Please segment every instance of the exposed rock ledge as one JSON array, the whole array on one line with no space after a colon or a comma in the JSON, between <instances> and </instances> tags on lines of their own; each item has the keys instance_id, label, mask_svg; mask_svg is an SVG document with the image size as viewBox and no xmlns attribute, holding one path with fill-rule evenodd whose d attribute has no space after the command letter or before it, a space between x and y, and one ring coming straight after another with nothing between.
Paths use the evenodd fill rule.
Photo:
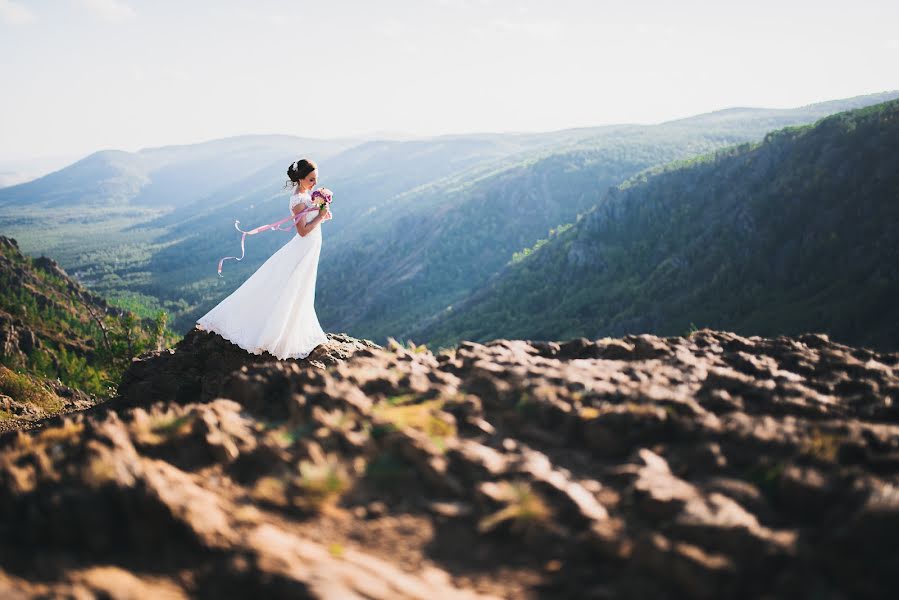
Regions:
<instances>
[{"instance_id":1,"label":"exposed rock ledge","mask_svg":"<svg viewBox=\"0 0 899 600\"><path fill-rule=\"evenodd\" d=\"M486 345L465 342L443 355L375 347L347 338L347 356L322 368L292 361L235 365L206 334L193 334L177 350L138 359L121 387L122 397L103 411L67 415L41 430L0 437L0 595L195 597L447 598L502 597L525 598L891 598L899 580L899 356L842 346L820 335L765 339L704 330L687 338L642 336L562 343L497 340Z\"/></svg>"}]
</instances>

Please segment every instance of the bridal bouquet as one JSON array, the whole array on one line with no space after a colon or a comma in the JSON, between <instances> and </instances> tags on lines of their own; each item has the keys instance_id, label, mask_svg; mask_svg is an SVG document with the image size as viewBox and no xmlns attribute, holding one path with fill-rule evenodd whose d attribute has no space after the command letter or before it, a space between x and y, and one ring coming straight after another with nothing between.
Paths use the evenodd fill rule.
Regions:
<instances>
[{"instance_id":1,"label":"bridal bouquet","mask_svg":"<svg viewBox=\"0 0 899 600\"><path fill-rule=\"evenodd\" d=\"M312 192L311 197L314 204L321 210L329 209L332 199L333 193L327 188L320 188Z\"/></svg>"},{"instance_id":2,"label":"bridal bouquet","mask_svg":"<svg viewBox=\"0 0 899 600\"><path fill-rule=\"evenodd\" d=\"M311 197L314 206L282 219L273 223L260 226L248 231L240 229L239 224L239 220L235 220L235 228L242 234L241 239L241 257L232 256L226 257L219 260L217 270L220 277L224 260L232 259L240 261L244 258L245 252L245 240L248 235L253 235L268 230L295 231L295 224L308 212L315 210L323 211L330 208L333 194L328 188L320 188L312 192ZM291 225L286 228L282 228L282 224L286 223L287 221L291 221Z\"/></svg>"}]
</instances>

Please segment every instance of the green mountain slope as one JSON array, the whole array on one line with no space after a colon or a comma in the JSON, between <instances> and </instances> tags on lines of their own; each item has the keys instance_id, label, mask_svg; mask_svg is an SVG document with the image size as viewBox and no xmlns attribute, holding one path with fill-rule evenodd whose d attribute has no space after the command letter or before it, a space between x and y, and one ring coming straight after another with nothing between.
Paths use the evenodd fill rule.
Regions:
<instances>
[{"instance_id":1,"label":"green mountain slope","mask_svg":"<svg viewBox=\"0 0 899 600\"><path fill-rule=\"evenodd\" d=\"M0 376L0 432L5 419L30 420L111 397L122 374L134 357L145 351L167 346L178 338L166 326L166 314L146 316L112 306L71 279L55 260L45 257L34 258L21 254L16 240L0 235Z\"/></svg>"},{"instance_id":2,"label":"green mountain slope","mask_svg":"<svg viewBox=\"0 0 899 600\"><path fill-rule=\"evenodd\" d=\"M820 330L850 344L893 349L899 346L899 152L899 101L893 101L825 118L813 126L787 128L767 135L762 143L737 146L697 159L647 171L606 194L601 202L555 236L518 255L488 285L411 332L415 340L441 345L460 339L485 340L497 338L563 339L578 336L593 338L630 333L682 334L692 326L728 329L744 334L775 335Z\"/></svg>"},{"instance_id":3,"label":"green mountain slope","mask_svg":"<svg viewBox=\"0 0 899 600\"><path fill-rule=\"evenodd\" d=\"M366 229L328 238L322 253L323 269L317 293L323 325L342 327L359 336L381 341L389 336L406 337L417 331L422 321L460 301L483 285L519 250L529 246L597 203L606 189L651 166L691 157L739 142L761 140L773 123L808 122L840 103L789 110L739 109L651 126L617 126L590 133L579 140L536 152L517 165L469 177L463 174L394 198L391 204L371 211ZM887 94L866 98L872 100L891 96ZM865 100L853 99L846 104L854 105Z\"/></svg>"}]
</instances>

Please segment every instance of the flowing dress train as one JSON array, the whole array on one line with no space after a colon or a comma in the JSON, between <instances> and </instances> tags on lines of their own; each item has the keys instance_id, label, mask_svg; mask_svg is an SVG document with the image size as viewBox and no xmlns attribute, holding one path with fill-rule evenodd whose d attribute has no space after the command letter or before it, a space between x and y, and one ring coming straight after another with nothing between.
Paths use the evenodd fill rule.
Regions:
<instances>
[{"instance_id":1,"label":"flowing dress train","mask_svg":"<svg viewBox=\"0 0 899 600\"><path fill-rule=\"evenodd\" d=\"M244 283L196 322L204 330L214 332L247 351L259 355L266 351L280 359L291 358L306 358L318 345L326 343L328 339L319 322L314 307L316 279L322 241L321 226L317 227L305 236L296 234L257 269ZM306 207L312 207L311 193L291 195L290 209L301 203ZM317 212L311 211L304 216L307 223L316 217Z\"/></svg>"}]
</instances>

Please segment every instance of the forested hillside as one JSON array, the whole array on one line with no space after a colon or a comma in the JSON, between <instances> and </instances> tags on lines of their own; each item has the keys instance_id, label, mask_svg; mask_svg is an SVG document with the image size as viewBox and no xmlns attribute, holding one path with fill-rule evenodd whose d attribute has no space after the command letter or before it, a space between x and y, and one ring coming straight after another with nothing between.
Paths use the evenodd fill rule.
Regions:
<instances>
[{"instance_id":1,"label":"forested hillside","mask_svg":"<svg viewBox=\"0 0 899 600\"><path fill-rule=\"evenodd\" d=\"M415 340L444 345L458 339L483 340L498 338L564 339L581 335L591 338L628 333L682 334L695 327L728 329L744 334L775 335L821 330L846 343L889 349L899 348L899 142L899 100L824 118L813 126L791 127L768 134L762 143L745 144L645 172L606 194L598 205L529 250L518 253L490 284L412 333Z\"/></svg>"},{"instance_id":2,"label":"forested hillside","mask_svg":"<svg viewBox=\"0 0 899 600\"><path fill-rule=\"evenodd\" d=\"M107 302L79 285L53 259L46 257L32 258L20 252L16 240L0 235L0 422L10 418L21 419L42 417L62 410L74 400L87 402L104 400L114 393L121 376L133 358L145 351L167 347L178 339L167 327L167 314L160 313L151 318L142 318L133 312L110 306Z\"/></svg>"},{"instance_id":3,"label":"forested hillside","mask_svg":"<svg viewBox=\"0 0 899 600\"><path fill-rule=\"evenodd\" d=\"M737 109L651 126L619 126L591 133L579 141L536 154L516 165L479 177L461 176L396 197L390 204L371 212L366 228L328 238L322 253L323 268L317 293L322 321L324 325L344 328L356 335L382 341L388 336L420 338L419 325L438 311L447 310L486 283L518 251L527 248L596 204L608 188L649 167L695 156L735 143L760 140L774 123L795 122L814 114L825 114L834 104L793 111Z\"/></svg>"}]
</instances>

